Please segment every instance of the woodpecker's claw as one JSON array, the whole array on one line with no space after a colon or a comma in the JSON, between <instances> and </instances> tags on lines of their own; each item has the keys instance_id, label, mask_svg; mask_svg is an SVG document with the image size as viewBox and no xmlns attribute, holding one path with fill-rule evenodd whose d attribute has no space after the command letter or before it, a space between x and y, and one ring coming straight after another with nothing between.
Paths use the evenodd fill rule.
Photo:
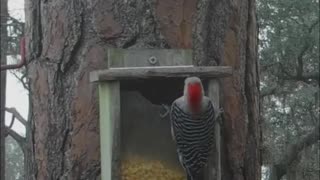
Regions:
<instances>
[{"instance_id":1,"label":"woodpecker's claw","mask_svg":"<svg viewBox=\"0 0 320 180\"><path fill-rule=\"evenodd\" d=\"M168 105L162 104L160 105L164 108L165 112L163 113L160 112L160 116L162 119L169 115L170 111L170 107Z\"/></svg>"},{"instance_id":2,"label":"woodpecker's claw","mask_svg":"<svg viewBox=\"0 0 320 180\"><path fill-rule=\"evenodd\" d=\"M222 117L221 116L224 111L223 108L220 108L217 113L216 118L216 119L221 126L222 124Z\"/></svg>"},{"instance_id":3,"label":"woodpecker's claw","mask_svg":"<svg viewBox=\"0 0 320 180\"><path fill-rule=\"evenodd\" d=\"M224 112L223 108L220 108L218 114L219 112L219 115L223 113Z\"/></svg>"}]
</instances>

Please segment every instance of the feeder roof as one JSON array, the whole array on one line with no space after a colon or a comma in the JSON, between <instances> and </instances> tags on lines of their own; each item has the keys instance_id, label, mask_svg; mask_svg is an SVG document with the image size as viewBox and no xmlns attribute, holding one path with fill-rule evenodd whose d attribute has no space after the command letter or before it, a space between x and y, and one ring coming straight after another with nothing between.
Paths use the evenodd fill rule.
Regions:
<instances>
[{"instance_id":1,"label":"feeder roof","mask_svg":"<svg viewBox=\"0 0 320 180\"><path fill-rule=\"evenodd\" d=\"M101 70L94 71L90 73L90 81L93 82L102 81L125 80L143 79L162 78L184 78L192 76L196 76L200 78L219 78L226 77L232 75L232 68L227 66L193 66L189 65L187 66L163 66L133 67L113 68Z\"/></svg>"}]
</instances>

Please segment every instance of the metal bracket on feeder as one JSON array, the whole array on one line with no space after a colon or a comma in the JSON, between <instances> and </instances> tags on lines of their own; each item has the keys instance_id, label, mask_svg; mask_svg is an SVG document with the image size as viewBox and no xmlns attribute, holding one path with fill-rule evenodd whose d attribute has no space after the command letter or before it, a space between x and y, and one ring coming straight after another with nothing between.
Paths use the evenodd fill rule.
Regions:
<instances>
[{"instance_id":1,"label":"metal bracket on feeder","mask_svg":"<svg viewBox=\"0 0 320 180\"><path fill-rule=\"evenodd\" d=\"M151 65L156 65L157 63L158 62L156 57L155 56L151 56L148 60Z\"/></svg>"}]
</instances>

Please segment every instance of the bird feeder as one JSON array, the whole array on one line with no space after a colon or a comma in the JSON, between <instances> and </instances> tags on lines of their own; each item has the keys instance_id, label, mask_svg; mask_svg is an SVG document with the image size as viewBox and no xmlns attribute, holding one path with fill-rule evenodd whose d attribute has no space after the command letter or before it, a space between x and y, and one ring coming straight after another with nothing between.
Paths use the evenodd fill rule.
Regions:
<instances>
[{"instance_id":1,"label":"bird feeder","mask_svg":"<svg viewBox=\"0 0 320 180\"><path fill-rule=\"evenodd\" d=\"M150 174L150 179L171 179L164 177L157 178L158 175L154 172L154 168L165 168L178 171L184 174L178 159L176 151L176 147L171 137L170 128L170 118L168 115L168 108L174 100L183 95L184 80L186 77L195 76L201 78L208 97L214 99L215 107L219 107L219 86L217 78L222 78L232 74L231 68L223 66L197 67L192 65L192 52L189 50L155 50L153 49L139 50L109 49L107 55L108 69L95 71L90 73L90 78L91 82L97 82L99 86L100 126L101 156L101 180L116 180L127 179L123 177L124 171L123 167L126 160L136 157L140 157L148 161L152 161L161 162L161 166L148 166L148 172L144 174ZM216 122L215 131L215 146L207 169L206 179L221 179L220 158L220 125Z\"/></svg>"}]
</instances>

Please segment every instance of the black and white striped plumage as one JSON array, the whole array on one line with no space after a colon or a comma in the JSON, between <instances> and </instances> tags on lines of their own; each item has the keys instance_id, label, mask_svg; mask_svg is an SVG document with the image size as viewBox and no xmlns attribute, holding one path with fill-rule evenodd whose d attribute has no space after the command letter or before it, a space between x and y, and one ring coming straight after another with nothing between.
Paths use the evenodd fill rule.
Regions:
<instances>
[{"instance_id":1,"label":"black and white striped plumage","mask_svg":"<svg viewBox=\"0 0 320 180\"><path fill-rule=\"evenodd\" d=\"M173 139L175 140L177 147L177 151L179 158L180 162L184 168L188 176L188 180L196 180L197 178L202 172L208 161L209 154L214 140L214 124L215 114L213 105L211 101L208 97L202 96L202 98L199 111L195 113L190 108L187 98L187 92L185 91L184 95L173 102L170 115L171 119L171 127ZM193 81L201 81L197 78ZM186 83L190 83L187 80Z\"/></svg>"}]
</instances>

